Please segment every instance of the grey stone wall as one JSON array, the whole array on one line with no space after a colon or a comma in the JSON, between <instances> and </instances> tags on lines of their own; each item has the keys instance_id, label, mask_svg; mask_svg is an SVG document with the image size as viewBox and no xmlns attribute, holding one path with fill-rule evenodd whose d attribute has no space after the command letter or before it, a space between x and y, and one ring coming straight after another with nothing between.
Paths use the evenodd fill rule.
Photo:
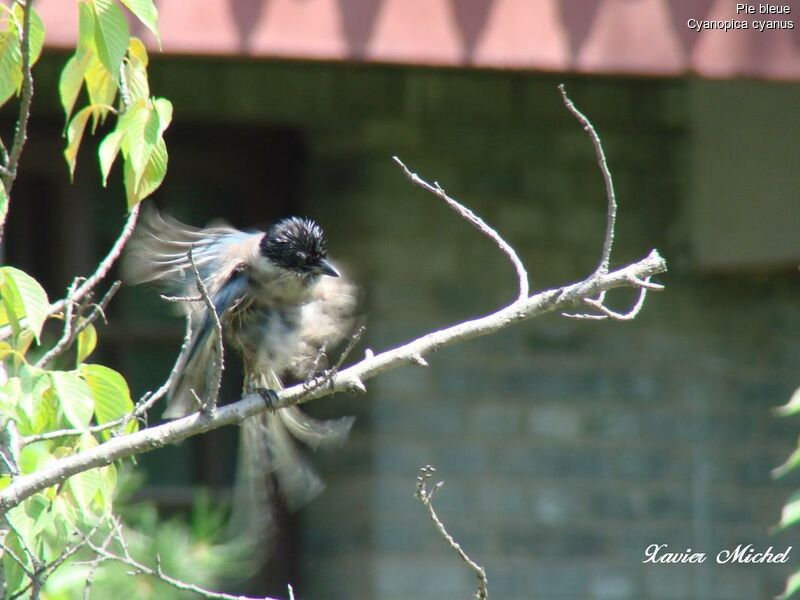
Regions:
<instances>
[{"instance_id":1,"label":"grey stone wall","mask_svg":"<svg viewBox=\"0 0 800 600\"><path fill-rule=\"evenodd\" d=\"M434 531L412 493L418 467L433 463L446 483L435 502L449 529L475 559L487 567L492 598L551 600L753 600L778 594L789 567L715 565L712 556L724 548L749 543L783 549L797 539L789 535L767 536L792 485L771 480L768 472L788 455L798 432L797 423L779 421L771 413L799 383L800 284L795 271L730 269L724 274L700 270L693 255L689 173L702 172L702 165L691 164L693 136L686 81L568 78L568 91L603 136L621 207L613 266L638 258L656 246L670 261L663 294L651 294L642 316L629 323L574 321L552 315L429 356L430 369L407 367L370 382L367 397L340 397L311 404L316 414L356 413L359 417L351 441L340 452L315 457L329 485L323 495L300 514L302 569L295 591L303 599L445 600L471 597L475 580ZM323 223L335 254L362 285L369 346L379 351L429 330L484 313L515 296L514 272L496 248L435 198L411 186L390 159L396 153L418 174L440 183L503 232L527 262L535 290L582 278L597 264L604 230L605 196L590 141L560 103L555 76L295 63L224 63L173 59L154 63L152 89L174 100L176 120L279 125L301 131L308 149L303 210ZM654 542L710 554L703 566L642 565L645 548ZM633 299L632 292L619 291L610 302L621 309ZM700 188L713 194L713 180Z\"/></svg>"},{"instance_id":2,"label":"grey stone wall","mask_svg":"<svg viewBox=\"0 0 800 600\"><path fill-rule=\"evenodd\" d=\"M797 383L798 281L794 274L737 272L722 276L698 271L686 238L686 155L691 140L683 84L669 81L577 80L568 83L571 94L602 134L618 188L621 214L613 263L619 265L658 247L670 261L666 293L651 296L642 317L631 323L576 322L554 315L430 356L431 369L404 368L371 383L368 397L351 400L364 414L350 448L325 460L329 491L305 511L306 593L315 598L470 598L474 579L433 530L412 494L417 467L433 463L446 483L435 500L447 525L468 551L487 567L493 597L520 599L767 599L781 590L787 569L709 564L685 567L640 564L649 543L667 543L675 552L690 548L710 554L742 542L786 548L792 536L767 536L789 489L770 480L768 471L786 457L797 430L771 416L768 407L784 402ZM332 103L338 114L313 132L309 200L365 288L370 347L381 349L499 305L514 296L514 273L496 249L434 198L410 186L389 158L397 153L418 173L438 182L504 232L525 258L536 290L582 277L598 261L605 205L602 183L589 141L561 105L552 77L475 73L349 69L332 71ZM624 307L633 294L619 291L613 302Z\"/></svg>"}]
</instances>

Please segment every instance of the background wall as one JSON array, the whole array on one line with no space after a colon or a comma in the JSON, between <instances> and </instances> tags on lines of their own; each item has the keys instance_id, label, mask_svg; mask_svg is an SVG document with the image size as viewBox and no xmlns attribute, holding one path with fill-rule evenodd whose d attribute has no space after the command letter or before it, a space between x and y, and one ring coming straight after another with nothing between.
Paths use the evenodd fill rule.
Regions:
<instances>
[{"instance_id":1,"label":"background wall","mask_svg":"<svg viewBox=\"0 0 800 600\"><path fill-rule=\"evenodd\" d=\"M314 457L330 487L295 520L293 575L298 598L469 598L474 579L434 532L412 491L418 467L431 463L447 483L435 499L445 523L472 556L486 567L493 596L511 599L644 599L749 600L779 593L790 566L682 566L641 565L645 548L654 542L710 554L743 542L785 549L792 537L766 535L792 486L771 481L769 474L791 451L799 427L773 417L769 408L783 403L799 383L800 319L797 245L749 262L750 243L719 272L702 259L719 239L736 249L739 232L760 215L725 209L737 163L722 152L734 140L742 149L782 146L796 153L799 145L790 86L755 86L776 122L788 125L767 130L720 119L716 130L707 126L716 106L742 101L742 84L633 79L565 78L570 95L595 124L604 141L621 205L612 265L621 265L658 247L670 264L665 293L650 295L643 314L631 323L572 321L553 315L430 356L430 370L407 367L372 382L367 397L344 397L311 403L314 414L358 414L353 439L340 452ZM171 171L158 201L199 224L225 209L244 225L287 212L305 212L324 224L333 251L363 286L368 346L378 350L492 308L515 297L515 274L495 248L436 199L411 186L390 159L394 154L479 212L514 244L529 266L534 290L583 278L598 262L605 221L605 196L590 141L560 102L556 78L541 75L290 63L249 63L157 59L150 86L174 102L176 123L204 124L183 142L196 150L182 171L217 174L216 186L194 187ZM212 482L197 461L231 451L231 438L213 438L150 460L153 482L198 481L224 486L226 462ZM141 338L136 352L121 356L143 387L157 381L180 334ZM796 188L778 170L758 184L769 218L797 216ZM120 299L120 320L141 318L140 291ZM109 331L127 347L139 325ZM115 231L93 207L89 212L107 236ZM291 199L284 204L270 192L277 179ZM697 217L708 200L724 218ZM86 178L96 179L89 154L82 157ZM626 307L632 294L621 290L613 302Z\"/></svg>"}]
</instances>

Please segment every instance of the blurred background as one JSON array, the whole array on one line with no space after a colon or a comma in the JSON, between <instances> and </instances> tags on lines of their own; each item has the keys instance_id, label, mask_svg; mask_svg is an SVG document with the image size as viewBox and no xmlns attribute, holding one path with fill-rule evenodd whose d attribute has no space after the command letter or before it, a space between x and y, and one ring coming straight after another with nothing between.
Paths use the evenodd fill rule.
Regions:
<instances>
[{"instance_id":1,"label":"blurred background","mask_svg":"<svg viewBox=\"0 0 800 600\"><path fill-rule=\"evenodd\" d=\"M769 473L793 451L800 425L772 414L800 383L800 31L691 31L687 19L736 19L735 2L643 0L207 0L201 3L161 0L162 54L145 31L138 31L151 48L151 90L173 101L176 116L166 135L170 156L168 176L154 199L163 210L196 225L219 217L241 228L258 227L288 213L313 216L326 230L332 254L360 284L367 332L363 347L384 350L430 330L490 311L515 297L515 272L495 247L435 198L411 186L391 159L396 153L420 176L439 183L496 227L525 259L536 291L584 278L599 261L607 200L590 141L562 104L556 86L560 81L603 138L620 205L612 268L659 250L669 263L664 292L650 295L642 315L627 323L576 321L550 315L429 356L430 369L405 367L368 382L367 396L340 396L310 403L317 416L358 415L351 440L338 452L313 457L329 487L297 515L285 515L275 559L243 590L284 595L287 580L301 599L445 599L470 597L475 579L437 535L413 494L418 467L432 463L446 483L434 501L451 532L488 572L492 597L509 599L643 599L750 600L778 595L798 560L786 565L716 565L713 555L742 543L785 550L797 536L768 534L797 481L774 481ZM115 239L125 216L120 172L102 189L92 139L84 141L73 186L64 163L57 79L77 30L73 3L38 0L50 46L35 70L36 90L31 127L8 227L7 261L36 275L57 298L76 274L87 274ZM125 374L137 396L164 381L180 344L183 325L152 289L125 289L116 297L101 336L101 358ZM200 489L224 500L233 476L237 430L229 428L141 457L148 483L139 494L158 503L165 515L186 510ZM653 543L708 553L705 565L642 565L646 547ZM224 399L239 398L236 366L228 366ZM633 291L617 291L609 303L623 309L635 299ZM15 117L8 107L0 114L6 131Z\"/></svg>"}]
</instances>

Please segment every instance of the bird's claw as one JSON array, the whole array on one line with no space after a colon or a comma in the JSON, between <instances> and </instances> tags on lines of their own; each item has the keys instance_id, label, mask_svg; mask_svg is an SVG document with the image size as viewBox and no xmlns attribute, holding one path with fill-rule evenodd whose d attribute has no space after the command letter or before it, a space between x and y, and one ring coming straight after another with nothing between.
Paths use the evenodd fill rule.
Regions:
<instances>
[{"instance_id":1,"label":"bird's claw","mask_svg":"<svg viewBox=\"0 0 800 600\"><path fill-rule=\"evenodd\" d=\"M304 382L304 387L306 391L311 391L324 386L327 385L333 386L333 381L339 370L335 367L330 368L313 374Z\"/></svg>"}]
</instances>

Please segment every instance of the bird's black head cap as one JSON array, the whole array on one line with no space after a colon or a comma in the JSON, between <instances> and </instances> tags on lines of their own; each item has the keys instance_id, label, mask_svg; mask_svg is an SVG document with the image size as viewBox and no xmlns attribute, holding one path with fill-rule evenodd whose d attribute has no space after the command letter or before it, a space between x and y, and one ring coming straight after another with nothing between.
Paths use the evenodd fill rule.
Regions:
<instances>
[{"instance_id":1,"label":"bird's black head cap","mask_svg":"<svg viewBox=\"0 0 800 600\"><path fill-rule=\"evenodd\" d=\"M327 244L321 227L315 221L305 218L291 217L279 221L268 230L260 242L260 250L263 255L277 265L285 269L303 272L318 272L333 275L327 271L332 269L327 261Z\"/></svg>"}]
</instances>

